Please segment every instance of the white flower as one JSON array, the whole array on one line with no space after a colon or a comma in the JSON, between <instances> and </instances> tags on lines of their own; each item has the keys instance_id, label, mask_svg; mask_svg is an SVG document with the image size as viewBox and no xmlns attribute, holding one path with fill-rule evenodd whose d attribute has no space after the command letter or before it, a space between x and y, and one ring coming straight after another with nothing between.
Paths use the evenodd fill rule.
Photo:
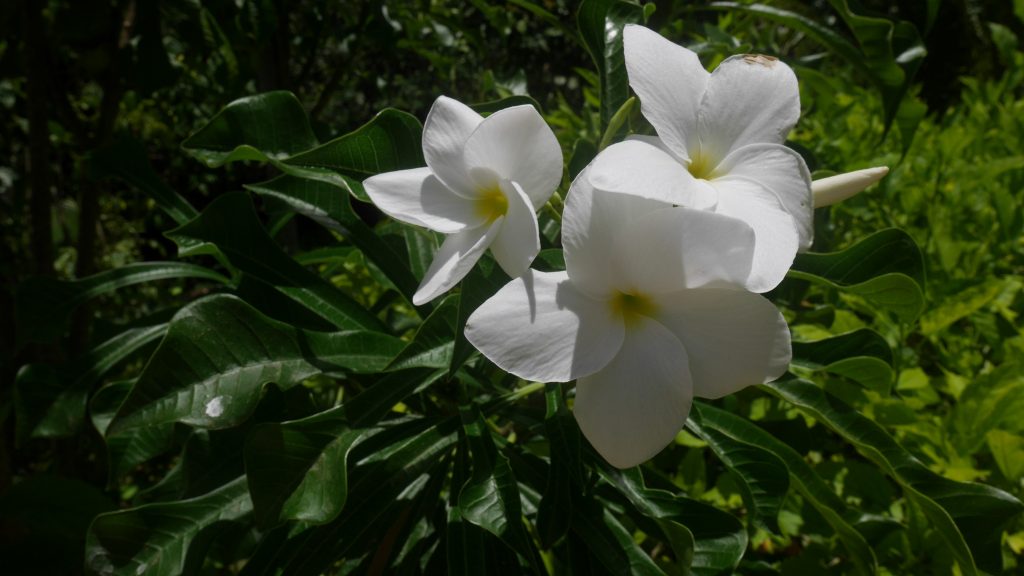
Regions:
<instances>
[{"instance_id":1,"label":"white flower","mask_svg":"<svg viewBox=\"0 0 1024 576\"><path fill-rule=\"evenodd\" d=\"M827 206L843 201L855 195L880 180L889 172L888 168L883 166L859 170L841 174L813 181L811 187L813 195L813 204L815 208Z\"/></svg>"},{"instance_id":2,"label":"white flower","mask_svg":"<svg viewBox=\"0 0 1024 576\"><path fill-rule=\"evenodd\" d=\"M715 398L779 377L787 368L791 355L790 334L785 320L769 300L744 290L752 266L754 230L742 221L712 212L683 208L655 198L596 190L589 184L586 171L577 178L568 194L562 227L566 272L529 272L507 284L470 316L465 333L470 342L499 367L527 380L564 382L578 378L574 414L585 436L604 458L621 469L646 461L671 442L687 418L693 396Z\"/></svg>"},{"instance_id":3,"label":"white flower","mask_svg":"<svg viewBox=\"0 0 1024 576\"><path fill-rule=\"evenodd\" d=\"M364 181L364 186L372 201L385 213L398 220L449 235L440 248L413 298L416 305L428 302L450 289L464 277L488 247L504 271L514 278L526 271L540 248L536 210L544 205L559 183L562 172L562 154L556 138L537 111L529 105L506 108L484 118L465 105L443 95L435 101L425 122L422 144L427 167L379 174Z\"/></svg>"},{"instance_id":4,"label":"white flower","mask_svg":"<svg viewBox=\"0 0 1024 576\"><path fill-rule=\"evenodd\" d=\"M639 187L662 190L681 205L713 211L741 219L752 227L756 238L751 289L760 293L771 289L783 279L798 250L809 248L814 234L809 172L801 157L782 143L798 118L800 109L797 79L789 67L775 58L759 55L741 55L728 58L709 74L692 51L674 44L642 26L628 25L624 31L625 60L631 88L639 95L642 113L656 129L658 137L637 137L607 148L593 165L591 179L598 189L625 192Z\"/></svg>"}]
</instances>

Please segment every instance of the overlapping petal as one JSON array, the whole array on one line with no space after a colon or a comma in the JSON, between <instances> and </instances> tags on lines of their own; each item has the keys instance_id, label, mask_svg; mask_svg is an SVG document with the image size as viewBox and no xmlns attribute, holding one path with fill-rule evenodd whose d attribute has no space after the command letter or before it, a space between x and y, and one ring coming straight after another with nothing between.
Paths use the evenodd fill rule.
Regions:
<instances>
[{"instance_id":1,"label":"overlapping petal","mask_svg":"<svg viewBox=\"0 0 1024 576\"><path fill-rule=\"evenodd\" d=\"M515 278L525 273L540 250L538 220L530 200L517 183L505 181L501 183L501 190L508 202L508 208L500 229L491 246L491 251L498 263L509 276Z\"/></svg>"},{"instance_id":2,"label":"overlapping petal","mask_svg":"<svg viewBox=\"0 0 1024 576\"><path fill-rule=\"evenodd\" d=\"M594 373L607 365L618 352L623 340L624 328L621 318L615 317L605 302L591 297L578 290L565 272L546 273L529 270L524 275L511 281L475 311L468 320L465 330L466 338L494 363L506 371L528 380L551 382L564 382Z\"/></svg>"},{"instance_id":3,"label":"overlapping petal","mask_svg":"<svg viewBox=\"0 0 1024 576\"><path fill-rule=\"evenodd\" d=\"M441 95L434 103L424 123L422 142L424 157L429 168L445 183L458 194L471 196L473 189L464 160L464 151L467 140L484 118L463 103Z\"/></svg>"},{"instance_id":4,"label":"overlapping petal","mask_svg":"<svg viewBox=\"0 0 1024 576\"><path fill-rule=\"evenodd\" d=\"M589 173L592 166L578 175L568 193L562 219L562 241L567 270L579 288L597 297L605 297L617 287L618 275L609 265L609 257L612 252L617 234L634 219L654 210L672 206L667 202L630 195L597 190L590 182Z\"/></svg>"},{"instance_id":5,"label":"overlapping petal","mask_svg":"<svg viewBox=\"0 0 1024 576\"><path fill-rule=\"evenodd\" d=\"M790 67L773 57L749 54L730 57L721 63L712 73L700 103L697 121L702 155L721 160L734 150L744 145L754 143L782 143L799 118L800 108L797 78Z\"/></svg>"},{"instance_id":6,"label":"overlapping petal","mask_svg":"<svg viewBox=\"0 0 1024 576\"><path fill-rule=\"evenodd\" d=\"M530 199L534 209L538 209L545 204L561 180L563 162L561 150L556 138L536 109L529 105L521 105L500 110L484 119L468 139L465 146L464 161L471 174L476 170L483 169L488 176L492 173L503 179L511 180L519 184ZM489 186L492 182L478 182L478 186Z\"/></svg>"},{"instance_id":7,"label":"overlapping petal","mask_svg":"<svg viewBox=\"0 0 1024 576\"><path fill-rule=\"evenodd\" d=\"M455 193L433 174L430 168L418 168L379 174L366 179L363 184L367 193L378 208L396 220L428 228L441 233L452 233L482 225L485 218L476 212L471 201Z\"/></svg>"},{"instance_id":8,"label":"overlapping petal","mask_svg":"<svg viewBox=\"0 0 1024 576\"><path fill-rule=\"evenodd\" d=\"M499 233L504 218L500 217L489 225L465 230L448 236L437 252L421 283L413 297L413 303L417 306L430 301L455 286L472 268Z\"/></svg>"},{"instance_id":9,"label":"overlapping petal","mask_svg":"<svg viewBox=\"0 0 1024 576\"><path fill-rule=\"evenodd\" d=\"M750 274L754 252L754 230L741 220L715 213L681 207L667 207L652 211L634 219L621 229L612 248L610 263L618 278L617 282L619 291L650 295L674 292L684 289L718 286L744 286Z\"/></svg>"},{"instance_id":10,"label":"overlapping petal","mask_svg":"<svg viewBox=\"0 0 1024 576\"><path fill-rule=\"evenodd\" d=\"M652 457L670 443L684 424L691 406L693 393L686 349L674 334L656 321L645 319L640 325L630 327L617 354L609 364L596 373L579 379L577 383L574 415L584 434L597 451L611 464L620 468L635 466Z\"/></svg>"},{"instance_id":11,"label":"overlapping petal","mask_svg":"<svg viewBox=\"0 0 1024 576\"><path fill-rule=\"evenodd\" d=\"M642 113L655 128L661 138L681 159L690 160L689 150L697 149L697 110L709 78L708 72L704 69L695 53L671 42L645 27L637 25L626 25L623 34L625 62L630 85L640 98Z\"/></svg>"},{"instance_id":12,"label":"overlapping petal","mask_svg":"<svg viewBox=\"0 0 1024 576\"><path fill-rule=\"evenodd\" d=\"M734 178L742 178L759 183L774 192L787 212L792 216L799 234L799 249L804 250L809 249L813 241L813 208L811 194L811 178L810 173L802 157L791 149L779 144L760 143L744 146L734 150L717 168L725 175L722 180Z\"/></svg>"},{"instance_id":13,"label":"overlapping petal","mask_svg":"<svg viewBox=\"0 0 1024 576\"><path fill-rule=\"evenodd\" d=\"M797 223L785 209L781 201L772 191L756 182L739 178L715 181L721 195L716 212L744 221L753 229L755 238L753 260L750 276L744 285L748 290L760 293L766 292L776 287L789 269L796 255L800 240Z\"/></svg>"},{"instance_id":14,"label":"overlapping petal","mask_svg":"<svg viewBox=\"0 0 1024 576\"><path fill-rule=\"evenodd\" d=\"M694 396L706 398L718 398L738 391L748 386L770 381L782 375L787 369L792 356L790 333L784 317L772 303L760 295L738 290L703 289L682 291L657 298L658 320L679 338L689 355L689 369L692 377Z\"/></svg>"},{"instance_id":15,"label":"overlapping petal","mask_svg":"<svg viewBox=\"0 0 1024 576\"><path fill-rule=\"evenodd\" d=\"M603 151L593 162L589 168L591 183L599 190L628 193L684 206L703 209L713 208L717 202L717 192L706 181L695 179L678 160L661 149L646 142L634 139L615 144Z\"/></svg>"}]
</instances>

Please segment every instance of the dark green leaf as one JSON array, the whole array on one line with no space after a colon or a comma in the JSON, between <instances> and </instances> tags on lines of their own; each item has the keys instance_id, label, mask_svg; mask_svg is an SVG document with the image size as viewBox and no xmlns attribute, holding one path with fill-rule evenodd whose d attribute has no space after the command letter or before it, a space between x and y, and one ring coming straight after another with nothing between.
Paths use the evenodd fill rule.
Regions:
<instances>
[{"instance_id":1,"label":"dark green leaf","mask_svg":"<svg viewBox=\"0 0 1024 576\"><path fill-rule=\"evenodd\" d=\"M501 99L469 105L473 110L482 115L486 116L503 109L515 106L524 105L529 105L534 107L538 113L544 114L539 103L531 97L526 95L513 95Z\"/></svg>"},{"instance_id":2,"label":"dark green leaf","mask_svg":"<svg viewBox=\"0 0 1024 576\"><path fill-rule=\"evenodd\" d=\"M251 160L264 161L268 158L282 159L314 147L318 144L305 112L297 99L291 92L275 91L242 98L231 102L208 122L182 143L183 149L191 155L212 167L239 160Z\"/></svg>"},{"instance_id":3,"label":"dark green leaf","mask_svg":"<svg viewBox=\"0 0 1024 576\"><path fill-rule=\"evenodd\" d=\"M290 157L283 161L289 165L311 168L322 168L332 170L359 179L380 173L425 166L421 148L422 126L416 118L407 113L393 109L384 109L369 122L356 130L305 152Z\"/></svg>"},{"instance_id":4,"label":"dark green leaf","mask_svg":"<svg viewBox=\"0 0 1024 576\"><path fill-rule=\"evenodd\" d=\"M353 212L349 198L345 191L331 184L285 175L267 182L247 186L248 189L261 195L280 199L297 212L310 218L329 229L338 232L363 252L366 257L377 266L410 302L420 282L403 263L404 258L397 253Z\"/></svg>"},{"instance_id":5,"label":"dark green leaf","mask_svg":"<svg viewBox=\"0 0 1024 576\"><path fill-rule=\"evenodd\" d=\"M879 308L894 312L905 322L912 322L920 313L925 302L921 287L925 285L923 260L919 248L908 234L898 229L887 229L876 233L841 251L829 253L808 253L798 254L790 272L791 276L838 289L862 297Z\"/></svg>"},{"instance_id":6,"label":"dark green leaf","mask_svg":"<svg viewBox=\"0 0 1024 576\"><path fill-rule=\"evenodd\" d=\"M572 529L575 535L586 544L590 557L597 560L610 574L627 574L647 576L665 576L665 572L660 569L643 549L634 541L633 536L615 517L610 511L595 500L587 499L572 509Z\"/></svg>"},{"instance_id":7,"label":"dark green leaf","mask_svg":"<svg viewBox=\"0 0 1024 576\"><path fill-rule=\"evenodd\" d=\"M511 280L491 258L485 255L463 280L460 294L458 320L456 325L459 329L453 352L450 373L455 373L474 352L474 347L465 339L464 328L469 316L481 305L507 283Z\"/></svg>"},{"instance_id":8,"label":"dark green leaf","mask_svg":"<svg viewBox=\"0 0 1024 576\"><path fill-rule=\"evenodd\" d=\"M163 336L168 326L162 323L153 325L128 329L97 346L66 365L55 367L51 365L26 365L19 372L15 381L15 405L18 417L16 430L19 443L30 437L64 437L78 433L86 414L86 402L93 388L107 372L137 351Z\"/></svg>"},{"instance_id":9,"label":"dark green leaf","mask_svg":"<svg viewBox=\"0 0 1024 576\"><path fill-rule=\"evenodd\" d=\"M601 125L602 131L609 126L612 117L629 97L629 87L623 52L622 32L625 25L631 23L638 24L643 22L643 10L640 5L622 0L585 0L580 6L576 16L580 35L598 70L601 84Z\"/></svg>"},{"instance_id":10,"label":"dark green leaf","mask_svg":"<svg viewBox=\"0 0 1024 576\"><path fill-rule=\"evenodd\" d=\"M391 370L417 367L434 368L447 368L451 362L454 340L458 332L457 319L459 299L457 295L450 295L443 300L417 330L412 340L394 359L386 369Z\"/></svg>"},{"instance_id":11,"label":"dark green leaf","mask_svg":"<svg viewBox=\"0 0 1024 576\"><path fill-rule=\"evenodd\" d=\"M181 501L144 505L136 508L99 515L89 529L86 547L86 568L91 574L136 576L142 574L161 576L177 576L185 571L187 564L200 560L205 553L197 550L204 542L200 535L210 536L210 529L220 523L238 521L251 512L252 507L244 476L240 477L218 489L202 496Z\"/></svg>"},{"instance_id":12,"label":"dark green leaf","mask_svg":"<svg viewBox=\"0 0 1024 576\"><path fill-rule=\"evenodd\" d=\"M902 486L908 499L918 506L946 544L965 574L977 574L976 561L988 570L1001 565L1000 537L1003 524L1024 510L1024 506L1016 498L996 488L979 484L956 482L935 474L900 446L885 430L841 401L808 382L791 379L763 385L783 399L808 412L842 436Z\"/></svg>"},{"instance_id":13,"label":"dark green leaf","mask_svg":"<svg viewBox=\"0 0 1024 576\"><path fill-rule=\"evenodd\" d=\"M697 430L713 430L735 442L744 444L770 453L784 463L789 472L792 484L822 516L836 532L849 554L849 560L859 574L870 575L878 572L874 553L864 538L854 527L857 515L811 468L803 457L789 446L747 420L701 402L694 402L688 425Z\"/></svg>"},{"instance_id":14,"label":"dark green leaf","mask_svg":"<svg viewBox=\"0 0 1024 576\"><path fill-rule=\"evenodd\" d=\"M813 342L793 342L793 364L812 370L827 372L855 380L863 385L884 395L889 395L893 378L892 364L892 353L885 339L876 332L866 329L862 329Z\"/></svg>"},{"instance_id":15,"label":"dark green leaf","mask_svg":"<svg viewBox=\"0 0 1024 576\"><path fill-rule=\"evenodd\" d=\"M176 262L145 262L131 264L73 281L63 281L48 277L30 277L18 286L16 313L19 341L24 342L47 342L62 335L66 330L72 313L81 304L101 294L134 284L175 278L197 278L225 284L229 281L218 273L198 265Z\"/></svg>"},{"instance_id":16,"label":"dark green leaf","mask_svg":"<svg viewBox=\"0 0 1024 576\"><path fill-rule=\"evenodd\" d=\"M366 329L383 331L383 324L364 308L324 279L302 267L283 252L262 227L248 195L242 191L219 196L194 220L168 233L174 239L185 237L208 242L218 247L236 268L269 284L342 329Z\"/></svg>"},{"instance_id":17,"label":"dark green leaf","mask_svg":"<svg viewBox=\"0 0 1024 576\"><path fill-rule=\"evenodd\" d=\"M234 296L218 295L200 300L182 309L172 320L167 335L149 361L138 381L111 424L108 434L139 427L149 427L172 422L181 422L200 427L221 428L236 425L245 419L257 404L264 384L273 383L284 390L316 374L337 371L375 372L381 370L401 348L400 340L380 333L356 331L326 333L302 330L267 318Z\"/></svg>"}]
</instances>

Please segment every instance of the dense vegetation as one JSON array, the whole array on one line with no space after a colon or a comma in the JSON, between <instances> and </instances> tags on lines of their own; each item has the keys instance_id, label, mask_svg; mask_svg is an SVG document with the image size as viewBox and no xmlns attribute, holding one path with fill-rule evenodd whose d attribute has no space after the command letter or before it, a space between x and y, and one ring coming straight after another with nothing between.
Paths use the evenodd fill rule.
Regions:
<instances>
[{"instance_id":1,"label":"dense vegetation","mask_svg":"<svg viewBox=\"0 0 1024 576\"><path fill-rule=\"evenodd\" d=\"M584 0L321 2L298 0L23 0L0 4L0 272L0 552L4 574L390 574L394 573L1015 574L1024 566L1024 382L1022 192L1024 182L1024 3L977 0L752 2ZM816 243L770 296L791 324L794 356L789 375L720 400L697 402L676 442L647 464L621 472L607 465L583 440L571 415L572 386L521 382L476 353L461 334L467 315L508 280L487 258L447 298L416 308L409 299L438 245L437 235L392 221L367 202L360 181L380 172L423 165L420 124L437 95L450 95L487 113L524 102L538 107L560 142L568 166L558 194L599 150L631 133L651 133L627 87L617 30L639 22L698 52L708 70L733 53L778 55L800 79L803 114L789 141L818 177L881 164L892 170L879 186L816 214ZM543 249L536 268L561 268L558 198L540 212Z\"/></svg>"}]
</instances>

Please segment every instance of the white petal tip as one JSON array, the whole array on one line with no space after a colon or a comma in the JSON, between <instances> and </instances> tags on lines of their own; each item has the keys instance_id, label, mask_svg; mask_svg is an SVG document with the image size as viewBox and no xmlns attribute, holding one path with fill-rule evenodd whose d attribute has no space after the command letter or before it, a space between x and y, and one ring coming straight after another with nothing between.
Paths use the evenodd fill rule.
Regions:
<instances>
[{"instance_id":1,"label":"white petal tip","mask_svg":"<svg viewBox=\"0 0 1024 576\"><path fill-rule=\"evenodd\" d=\"M883 166L859 170L829 177L813 181L811 187L814 207L818 208L831 205L850 198L883 178L889 171L888 167Z\"/></svg>"}]
</instances>

